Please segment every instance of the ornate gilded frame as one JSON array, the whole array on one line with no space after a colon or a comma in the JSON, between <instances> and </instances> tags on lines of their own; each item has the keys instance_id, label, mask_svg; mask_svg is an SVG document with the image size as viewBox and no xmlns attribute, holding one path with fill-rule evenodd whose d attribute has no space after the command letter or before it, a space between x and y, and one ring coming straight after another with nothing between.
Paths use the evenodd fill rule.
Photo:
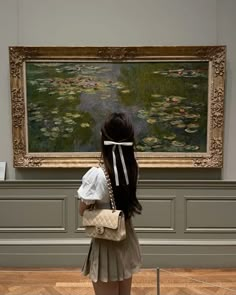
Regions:
<instances>
[{"instance_id":1,"label":"ornate gilded frame","mask_svg":"<svg viewBox=\"0 0 236 295\"><path fill-rule=\"evenodd\" d=\"M99 153L90 152L86 153L27 153L27 137L26 128L27 128L25 88L25 62L33 60L44 60L48 61L69 60L84 61L82 60L101 61L146 61L150 60L159 61L207 61L209 65L208 110L207 153L167 153L145 152L138 152L137 157L140 167L191 167L214 168L221 168L223 164L223 137L224 115L224 91L226 48L225 46L176 46L144 47L27 47L18 46L9 48L10 66L10 78L12 110L13 146L14 160L14 167L88 167L97 164L100 156Z\"/></svg>"}]
</instances>

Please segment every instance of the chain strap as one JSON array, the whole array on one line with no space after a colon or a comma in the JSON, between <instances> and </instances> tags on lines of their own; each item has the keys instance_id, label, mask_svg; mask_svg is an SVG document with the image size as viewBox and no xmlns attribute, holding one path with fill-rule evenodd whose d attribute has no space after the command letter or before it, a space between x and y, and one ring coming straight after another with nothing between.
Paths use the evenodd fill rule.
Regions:
<instances>
[{"instance_id":1,"label":"chain strap","mask_svg":"<svg viewBox=\"0 0 236 295\"><path fill-rule=\"evenodd\" d=\"M106 180L109 194L112 210L114 211L116 210L116 206L115 202L114 195L110 179L109 175L104 166L105 165L101 165L101 169L102 168L105 175Z\"/></svg>"}]
</instances>

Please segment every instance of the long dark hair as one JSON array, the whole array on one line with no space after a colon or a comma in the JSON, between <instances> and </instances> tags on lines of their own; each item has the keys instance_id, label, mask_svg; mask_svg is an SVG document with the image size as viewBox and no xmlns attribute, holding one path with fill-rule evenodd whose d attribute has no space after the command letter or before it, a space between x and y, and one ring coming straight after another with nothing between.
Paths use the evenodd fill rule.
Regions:
<instances>
[{"instance_id":1,"label":"long dark hair","mask_svg":"<svg viewBox=\"0 0 236 295\"><path fill-rule=\"evenodd\" d=\"M113 165L112 151L113 145L104 145L104 141L126 142L130 142L134 143L134 130L131 122L128 117L125 113L113 113L108 116L103 125L101 129L101 138L102 156L104 163L106 169L110 177L117 209L123 211L126 219L127 219L134 215L134 213L141 214L142 207L137 198L136 194L136 190L138 174L138 166L137 162L135 158L134 150L134 146L122 146L122 149L126 165L129 182L127 186L120 157L117 147L115 151L116 160L119 178L119 186L116 186Z\"/></svg>"}]
</instances>

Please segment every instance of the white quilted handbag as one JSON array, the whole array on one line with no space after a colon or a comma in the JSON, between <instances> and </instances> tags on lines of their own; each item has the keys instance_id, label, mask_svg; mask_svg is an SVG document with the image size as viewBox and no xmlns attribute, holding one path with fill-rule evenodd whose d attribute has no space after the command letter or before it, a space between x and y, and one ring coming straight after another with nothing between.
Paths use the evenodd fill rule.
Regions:
<instances>
[{"instance_id":1,"label":"white quilted handbag","mask_svg":"<svg viewBox=\"0 0 236 295\"><path fill-rule=\"evenodd\" d=\"M82 223L85 228L86 233L89 237L94 238L105 239L115 241L120 241L126 238L126 234L125 219L124 213L120 210L116 210L115 202L112 188L109 176L106 171L104 167L102 167L106 177L109 193L111 204L112 209L88 209L84 211L83 215L83 219Z\"/></svg>"}]
</instances>

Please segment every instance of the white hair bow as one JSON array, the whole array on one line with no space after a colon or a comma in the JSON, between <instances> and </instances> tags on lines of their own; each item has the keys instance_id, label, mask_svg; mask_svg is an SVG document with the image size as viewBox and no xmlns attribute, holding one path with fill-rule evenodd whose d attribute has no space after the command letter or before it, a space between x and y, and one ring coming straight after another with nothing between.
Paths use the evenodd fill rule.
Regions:
<instances>
[{"instance_id":1,"label":"white hair bow","mask_svg":"<svg viewBox=\"0 0 236 295\"><path fill-rule=\"evenodd\" d=\"M115 150L118 145L118 147L120 156L123 169L125 177L126 183L128 186L129 182L128 175L126 166L122 149L122 146L132 146L133 144L133 142L120 142L108 141L104 141L104 145L113 145L112 149L113 165L116 186L119 186L119 180L117 166L116 161Z\"/></svg>"}]
</instances>

